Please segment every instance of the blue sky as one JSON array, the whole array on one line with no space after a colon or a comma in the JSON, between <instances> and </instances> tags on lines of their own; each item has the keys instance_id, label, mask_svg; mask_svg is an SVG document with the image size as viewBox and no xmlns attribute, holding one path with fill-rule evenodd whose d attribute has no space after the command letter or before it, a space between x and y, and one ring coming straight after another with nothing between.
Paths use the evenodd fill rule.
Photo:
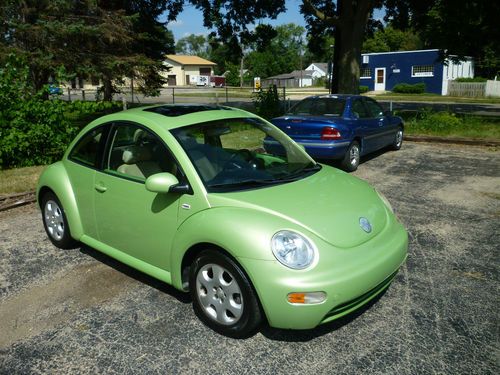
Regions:
<instances>
[{"instance_id":1,"label":"blue sky","mask_svg":"<svg viewBox=\"0 0 500 375\"><path fill-rule=\"evenodd\" d=\"M190 5L184 7L184 11L178 16L176 21L169 23L168 27L173 33L176 41L190 34L208 34L210 31L203 26L203 20L202 13ZM303 15L298 11L302 0L286 0L286 5L287 11L279 15L276 20L266 19L259 22L264 23L268 23L274 26L289 23L294 23L305 27L305 23ZM385 13L381 10L377 10L374 15L378 18L382 18Z\"/></svg>"},{"instance_id":2,"label":"blue sky","mask_svg":"<svg viewBox=\"0 0 500 375\"><path fill-rule=\"evenodd\" d=\"M181 38L190 34L208 34L210 31L203 27L202 13L191 6L186 6L183 12L178 16L176 21L168 24L168 27L174 34L176 41ZM279 15L277 19L273 20L262 20L261 23L268 23L274 26L289 23L294 23L305 27L304 17L299 13L299 7L302 1L300 0L286 0L287 12Z\"/></svg>"}]
</instances>

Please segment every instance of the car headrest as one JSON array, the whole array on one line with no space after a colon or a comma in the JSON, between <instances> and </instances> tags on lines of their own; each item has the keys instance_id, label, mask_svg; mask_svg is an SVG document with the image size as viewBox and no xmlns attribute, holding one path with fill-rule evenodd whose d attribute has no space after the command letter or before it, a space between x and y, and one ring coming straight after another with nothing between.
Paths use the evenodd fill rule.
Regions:
<instances>
[{"instance_id":1,"label":"car headrest","mask_svg":"<svg viewBox=\"0 0 500 375\"><path fill-rule=\"evenodd\" d=\"M152 151L148 147L140 146L130 146L122 153L122 159L125 164L135 164L142 161L147 161L151 159L152 155Z\"/></svg>"}]
</instances>

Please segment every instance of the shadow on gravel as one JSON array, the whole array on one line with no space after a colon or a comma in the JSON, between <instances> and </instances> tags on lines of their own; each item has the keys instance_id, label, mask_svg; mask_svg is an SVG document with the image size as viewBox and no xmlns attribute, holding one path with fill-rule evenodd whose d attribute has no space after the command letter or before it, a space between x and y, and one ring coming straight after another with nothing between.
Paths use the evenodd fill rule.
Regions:
<instances>
[{"instance_id":1,"label":"shadow on gravel","mask_svg":"<svg viewBox=\"0 0 500 375\"><path fill-rule=\"evenodd\" d=\"M268 325L266 321L259 330L252 333L249 337L253 336L259 332L268 339L276 341L291 342L306 342L337 330L350 323L356 319L368 310L386 293L387 288L375 298L359 309L343 317L310 330L289 330L273 328ZM79 250L84 254L89 256L123 274L139 282L149 286L163 293L165 293L175 298L182 303L191 303L191 299L189 293L184 293L167 284L148 275L132 268L90 247L83 245Z\"/></svg>"},{"instance_id":2,"label":"shadow on gravel","mask_svg":"<svg viewBox=\"0 0 500 375\"><path fill-rule=\"evenodd\" d=\"M306 342L330 333L339 329L355 320L376 304L381 297L386 293L388 289L386 289L365 305L357 310L343 317L328 323L323 324L311 330L289 330L273 328L267 325L262 328L260 332L267 338L274 341L293 342Z\"/></svg>"},{"instance_id":3,"label":"shadow on gravel","mask_svg":"<svg viewBox=\"0 0 500 375\"><path fill-rule=\"evenodd\" d=\"M163 293L166 293L177 299L180 303L191 303L191 299L189 293L184 293L165 283L148 275L130 267L125 264L118 261L90 247L84 245L79 249L82 253L91 257L125 275L151 287Z\"/></svg>"},{"instance_id":4,"label":"shadow on gravel","mask_svg":"<svg viewBox=\"0 0 500 375\"><path fill-rule=\"evenodd\" d=\"M395 152L401 152L392 150L389 148L384 148L379 150L378 150L366 155L362 156L360 160L360 165L371 160L380 156L386 153ZM339 160L317 159L316 159L319 162L339 169L343 169L340 167L341 161Z\"/></svg>"}]
</instances>

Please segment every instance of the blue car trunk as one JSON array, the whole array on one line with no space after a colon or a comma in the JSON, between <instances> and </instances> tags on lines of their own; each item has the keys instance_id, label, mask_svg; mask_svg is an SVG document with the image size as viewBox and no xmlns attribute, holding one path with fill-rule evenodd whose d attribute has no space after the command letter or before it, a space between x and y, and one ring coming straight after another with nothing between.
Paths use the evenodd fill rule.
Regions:
<instances>
[{"instance_id":1,"label":"blue car trunk","mask_svg":"<svg viewBox=\"0 0 500 375\"><path fill-rule=\"evenodd\" d=\"M310 116L284 116L282 117L273 119L272 123L286 133L293 139L320 139L322 130L324 127L336 125L333 115L331 120L324 117Z\"/></svg>"}]
</instances>

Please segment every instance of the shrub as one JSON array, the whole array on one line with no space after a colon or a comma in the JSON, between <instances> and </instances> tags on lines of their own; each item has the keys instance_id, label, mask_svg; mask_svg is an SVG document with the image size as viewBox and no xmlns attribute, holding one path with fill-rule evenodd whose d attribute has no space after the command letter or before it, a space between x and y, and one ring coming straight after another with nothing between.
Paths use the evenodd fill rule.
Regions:
<instances>
[{"instance_id":1,"label":"shrub","mask_svg":"<svg viewBox=\"0 0 500 375\"><path fill-rule=\"evenodd\" d=\"M359 92L360 94L365 93L369 91L369 87L367 86L359 86Z\"/></svg>"},{"instance_id":2,"label":"shrub","mask_svg":"<svg viewBox=\"0 0 500 375\"><path fill-rule=\"evenodd\" d=\"M463 126L463 118L457 117L454 113L444 112L421 111L423 112L418 113L416 117L407 124L411 127L414 132L418 131L419 133L426 134L438 134L445 135L453 132L454 130Z\"/></svg>"},{"instance_id":3,"label":"shrub","mask_svg":"<svg viewBox=\"0 0 500 375\"><path fill-rule=\"evenodd\" d=\"M392 91L396 93L415 94L420 94L425 92L425 83L409 84L405 83L401 83L396 85L395 85L392 90Z\"/></svg>"},{"instance_id":4,"label":"shrub","mask_svg":"<svg viewBox=\"0 0 500 375\"><path fill-rule=\"evenodd\" d=\"M253 100L256 111L259 116L269 119L281 115L281 106L276 85L272 85L274 86L269 87L267 91L263 89L255 94Z\"/></svg>"},{"instance_id":5,"label":"shrub","mask_svg":"<svg viewBox=\"0 0 500 375\"><path fill-rule=\"evenodd\" d=\"M86 124L88 119L97 115L121 109L120 103L65 102L57 98L48 99L48 86L36 93L32 93L28 83L28 70L22 61L13 56L9 56L5 65L0 68L0 167L5 168L46 164L59 160L69 143L80 129Z\"/></svg>"}]
</instances>

